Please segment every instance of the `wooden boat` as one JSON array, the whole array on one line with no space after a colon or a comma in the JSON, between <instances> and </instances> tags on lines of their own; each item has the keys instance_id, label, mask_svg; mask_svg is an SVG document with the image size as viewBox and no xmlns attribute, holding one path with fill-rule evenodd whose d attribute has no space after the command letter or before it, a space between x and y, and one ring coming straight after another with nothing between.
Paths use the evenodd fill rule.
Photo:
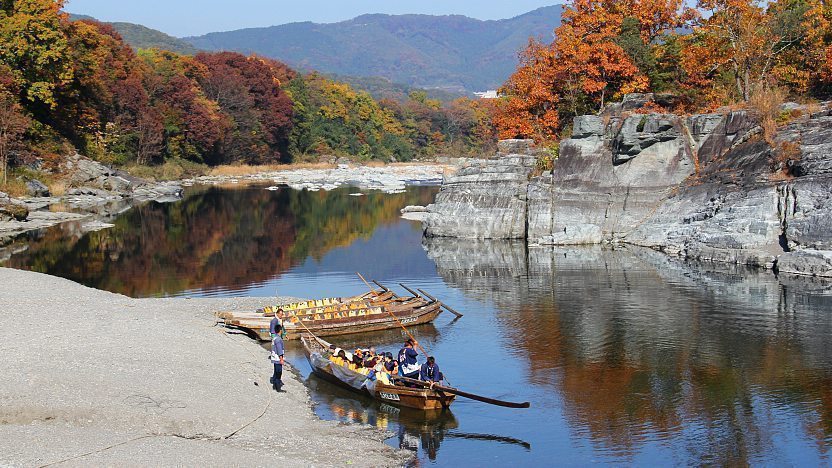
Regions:
<instances>
[{"instance_id":1,"label":"wooden boat","mask_svg":"<svg viewBox=\"0 0 832 468\"><path fill-rule=\"evenodd\" d=\"M386 404L426 411L442 410L448 408L455 399L455 395L426 388L412 388L384 383L377 379L372 380L366 375L331 361L330 343L307 334L302 336L301 340L307 358L314 373L324 379L346 388L369 396Z\"/></svg>"},{"instance_id":2,"label":"wooden boat","mask_svg":"<svg viewBox=\"0 0 832 468\"><path fill-rule=\"evenodd\" d=\"M332 336L397 328L402 324L417 325L431 322L440 314L442 303L434 299L429 300L419 296L398 297L389 290L378 291L374 291L358 296L347 298L327 298L265 308L252 312L220 312L216 314L225 326L244 330L263 341L270 341L269 325L276 309L281 307L285 313L284 323L287 339L298 339L307 329L317 336Z\"/></svg>"}]
</instances>

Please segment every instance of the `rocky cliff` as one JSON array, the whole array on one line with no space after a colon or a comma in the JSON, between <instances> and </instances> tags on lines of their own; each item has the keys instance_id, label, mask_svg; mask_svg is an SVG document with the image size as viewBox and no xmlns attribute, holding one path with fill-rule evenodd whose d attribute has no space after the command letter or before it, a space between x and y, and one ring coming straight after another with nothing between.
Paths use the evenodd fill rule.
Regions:
<instances>
[{"instance_id":1,"label":"rocky cliff","mask_svg":"<svg viewBox=\"0 0 832 468\"><path fill-rule=\"evenodd\" d=\"M527 208L527 189L529 178L535 166L536 160L533 144L530 140L507 140L500 142L498 158L492 159L471 160L453 174L444 178L442 188L434 203L430 206L424 221L427 235L442 237L517 239L526 238Z\"/></svg>"},{"instance_id":2,"label":"rocky cliff","mask_svg":"<svg viewBox=\"0 0 832 468\"><path fill-rule=\"evenodd\" d=\"M771 143L766 142L755 119L745 110L688 116L647 112L652 95L632 95L598 115L576 117L572 137L561 142L560 155L551 173L524 180L517 168L521 155L506 156L467 168L448 178L435 204L430 206L425 226L427 235L479 238L526 238L530 244L557 245L621 243L640 245L685 258L760 266L785 272L832 277L832 105L813 108L789 105L782 108L789 123L783 123ZM534 159L532 150L523 147L525 158Z\"/></svg>"}]
</instances>

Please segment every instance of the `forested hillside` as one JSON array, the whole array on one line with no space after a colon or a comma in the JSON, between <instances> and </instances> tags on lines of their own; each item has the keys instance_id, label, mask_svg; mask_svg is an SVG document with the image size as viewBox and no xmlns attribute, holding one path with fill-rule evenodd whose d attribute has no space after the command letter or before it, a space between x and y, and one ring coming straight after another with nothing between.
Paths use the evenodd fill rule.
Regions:
<instances>
[{"instance_id":1,"label":"forested hillside","mask_svg":"<svg viewBox=\"0 0 832 468\"><path fill-rule=\"evenodd\" d=\"M125 22L109 22L108 24L112 26L121 36L125 42L137 50L154 48L173 52L184 55L194 55L199 51L187 42L159 31L137 24ZM95 20L97 19L86 15L69 14L69 21L90 20Z\"/></svg>"},{"instance_id":2,"label":"forested hillside","mask_svg":"<svg viewBox=\"0 0 832 468\"><path fill-rule=\"evenodd\" d=\"M205 50L232 50L244 53L255 53L283 61L295 67L352 76L379 76L401 83L426 88L439 88L469 92L496 88L508 77L516 66L517 52L533 37L545 42L552 41L552 31L559 24L562 7L554 4L511 19L495 21L482 21L462 16L392 15L363 15L351 20L332 24L296 23L265 28L257 28L215 33L184 39L196 47Z\"/></svg>"},{"instance_id":3,"label":"forested hillside","mask_svg":"<svg viewBox=\"0 0 832 468\"><path fill-rule=\"evenodd\" d=\"M0 3L0 171L16 180L26 178L29 168L57 169L64 158L76 150L97 160L114 165L159 165L167 162L209 164L247 163L254 164L314 160L321 155L347 155L362 159L407 160L419 156L477 153L494 144L495 136L490 119L492 103L461 98L446 104L428 98L425 93L414 92L402 102L385 99L378 101L365 92L314 73L304 75L275 60L232 52L204 53L188 56L157 49L132 50L113 26L86 19L74 21L61 11L64 2L51 0Z\"/></svg>"}]
</instances>

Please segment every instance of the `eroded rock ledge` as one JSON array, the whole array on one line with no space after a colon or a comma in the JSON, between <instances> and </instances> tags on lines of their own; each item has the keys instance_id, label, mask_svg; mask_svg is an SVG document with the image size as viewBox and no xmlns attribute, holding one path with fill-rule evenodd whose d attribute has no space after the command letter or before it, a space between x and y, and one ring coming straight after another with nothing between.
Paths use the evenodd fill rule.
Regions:
<instances>
[{"instance_id":1,"label":"eroded rock ledge","mask_svg":"<svg viewBox=\"0 0 832 468\"><path fill-rule=\"evenodd\" d=\"M110 227L107 222L135 204L149 201L172 202L182 198L183 190L180 184L171 182L156 183L131 176L123 172L114 170L76 153L68 158L61 169L67 174L69 187L63 196L52 196L44 185L35 180L29 181L30 197L16 199L0 192L0 242L20 234L45 228L67 221L82 221L85 232Z\"/></svg>"},{"instance_id":2,"label":"eroded rock ledge","mask_svg":"<svg viewBox=\"0 0 832 468\"><path fill-rule=\"evenodd\" d=\"M745 110L688 116L643 112L641 107L652 99L650 95L628 95L623 103L608 107L602 114L576 117L571 138L561 142L560 155L552 172L531 178L537 153L530 141L509 141L500 146L513 150L494 159L476 160L447 178L435 204L429 206L425 221L426 235L486 239L526 239L530 244L559 245L626 243L643 246L685 258L775 268L781 272L832 277L832 106L829 102L815 109L789 105L791 122L781 127L773 145L767 144L757 123Z\"/></svg>"}]
</instances>

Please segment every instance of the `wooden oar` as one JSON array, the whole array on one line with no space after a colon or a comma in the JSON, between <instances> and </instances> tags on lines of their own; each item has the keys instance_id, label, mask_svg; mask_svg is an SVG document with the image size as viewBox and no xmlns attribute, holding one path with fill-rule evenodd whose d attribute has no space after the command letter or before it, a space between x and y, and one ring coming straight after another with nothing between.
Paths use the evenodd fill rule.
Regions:
<instances>
[{"instance_id":1,"label":"wooden oar","mask_svg":"<svg viewBox=\"0 0 832 468\"><path fill-rule=\"evenodd\" d=\"M375 280L373 280L371 281L380 287L385 291L387 292L391 292L395 298L399 298L401 297L394 292L377 281Z\"/></svg>"},{"instance_id":2,"label":"wooden oar","mask_svg":"<svg viewBox=\"0 0 832 468\"><path fill-rule=\"evenodd\" d=\"M415 297L421 297L419 294L412 289L408 287L402 283L399 283L400 287L401 286L409 292Z\"/></svg>"},{"instance_id":3,"label":"wooden oar","mask_svg":"<svg viewBox=\"0 0 832 468\"><path fill-rule=\"evenodd\" d=\"M462 317L463 315L446 304L445 303L441 303L442 307L454 314L458 317ZM418 289L418 291L428 298L436 302L438 301L437 299L428 293L421 289Z\"/></svg>"},{"instance_id":4,"label":"wooden oar","mask_svg":"<svg viewBox=\"0 0 832 468\"><path fill-rule=\"evenodd\" d=\"M375 289L370 285L362 275L358 272L355 273L358 275L358 276L371 291L372 293L376 293Z\"/></svg>"},{"instance_id":5,"label":"wooden oar","mask_svg":"<svg viewBox=\"0 0 832 468\"><path fill-rule=\"evenodd\" d=\"M427 382L400 376L392 376L392 380L398 380L402 382L420 386L426 388L430 388L436 391L453 394L478 401L499 406L513 408L530 408L530 402L525 402L519 403L500 400L479 395L459 390L454 388L436 384L431 385L431 382Z\"/></svg>"}]
</instances>

